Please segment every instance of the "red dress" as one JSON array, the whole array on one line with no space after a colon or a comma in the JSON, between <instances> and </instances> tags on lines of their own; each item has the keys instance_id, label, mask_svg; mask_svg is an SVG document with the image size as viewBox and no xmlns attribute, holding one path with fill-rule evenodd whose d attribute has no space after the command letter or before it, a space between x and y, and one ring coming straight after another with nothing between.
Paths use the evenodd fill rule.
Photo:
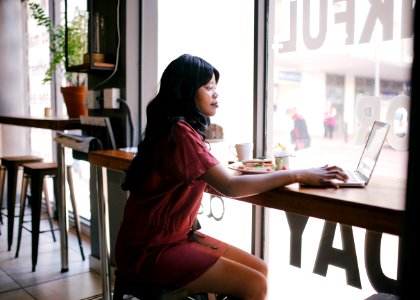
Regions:
<instances>
[{"instance_id":1,"label":"red dress","mask_svg":"<svg viewBox=\"0 0 420 300\"><path fill-rule=\"evenodd\" d=\"M168 149L168 144L162 141L151 159L155 166L147 180L138 183L140 188L136 195L130 194L125 207L123 221L117 237L115 253L117 268L122 277L133 282L156 284L168 286L181 287L197 278L216 262L226 249L227 244L206 235L199 240L217 247L210 247L191 240L188 235L197 215L206 183L198 177L220 162L209 152L206 144L198 133L185 122L177 122L174 132L177 143L175 149Z\"/></svg>"}]
</instances>

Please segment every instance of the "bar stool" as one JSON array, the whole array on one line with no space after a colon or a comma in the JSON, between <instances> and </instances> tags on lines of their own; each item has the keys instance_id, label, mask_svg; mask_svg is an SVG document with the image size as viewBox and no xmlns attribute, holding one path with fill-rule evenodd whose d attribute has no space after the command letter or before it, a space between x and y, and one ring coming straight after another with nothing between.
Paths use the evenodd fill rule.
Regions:
<instances>
[{"instance_id":1,"label":"bar stool","mask_svg":"<svg viewBox=\"0 0 420 300\"><path fill-rule=\"evenodd\" d=\"M27 194L28 186L31 180L28 174L24 173L22 181L22 190L20 204L19 223L18 232L17 251L15 257L16 258L18 257L18 253L20 248L21 236L22 228L24 228L23 223L25 223L24 218L24 213L26 206L26 199L32 197ZM54 243L56 240L54 230L53 219L51 205L47 185L46 179L44 176L42 184L42 191L44 194L46 209L47 218L50 226L50 230ZM46 231L40 231L40 233L47 232ZM32 230L26 229L30 231Z\"/></svg>"},{"instance_id":2,"label":"bar stool","mask_svg":"<svg viewBox=\"0 0 420 300\"><path fill-rule=\"evenodd\" d=\"M15 212L16 198L17 184L18 172L21 167L23 163L40 162L44 159L41 157L29 155L25 155L23 156L6 156L1 158L0 177L0 205L3 210L3 204L4 182L7 172L7 203L8 237L8 250L10 252L13 240L13 235ZM2 214L0 212L0 220L3 224L2 218Z\"/></svg>"},{"instance_id":3,"label":"bar stool","mask_svg":"<svg viewBox=\"0 0 420 300\"><path fill-rule=\"evenodd\" d=\"M31 218L32 248L32 271L34 272L36 267L38 255L39 235L41 233L40 228L42 193L46 177L52 177L54 182L54 190L55 196L57 195L58 185L57 179L58 165L54 162L50 163L44 162L38 162L23 164L24 179L22 185L21 205L19 218L18 241L15 258L17 258L19 253L21 237L24 220L24 212L26 201L28 184L30 181L31 197L32 202L31 207ZM71 173L71 166L68 166L67 169L69 186L75 221L77 235L79 243L82 259L85 260L82 244L80 225L80 221L74 196L74 191ZM46 198L47 211L50 210L48 195L47 193Z\"/></svg>"},{"instance_id":4,"label":"bar stool","mask_svg":"<svg viewBox=\"0 0 420 300\"><path fill-rule=\"evenodd\" d=\"M122 278L116 269L115 274L115 280L114 287L113 300L123 300L125 295L130 295L142 300L185 300L189 299L196 300L209 300L207 293L193 294L185 290L181 289L172 288L157 286L146 284L131 283Z\"/></svg>"},{"instance_id":5,"label":"bar stool","mask_svg":"<svg viewBox=\"0 0 420 300\"><path fill-rule=\"evenodd\" d=\"M378 294L374 294L364 300L398 300L400 297L396 295L385 293L376 293Z\"/></svg>"}]
</instances>

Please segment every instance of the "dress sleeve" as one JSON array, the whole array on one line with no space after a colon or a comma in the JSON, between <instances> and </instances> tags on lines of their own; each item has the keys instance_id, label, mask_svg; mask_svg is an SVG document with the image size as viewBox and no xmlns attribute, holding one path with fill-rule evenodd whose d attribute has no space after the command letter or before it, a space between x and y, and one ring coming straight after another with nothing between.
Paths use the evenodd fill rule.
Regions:
<instances>
[{"instance_id":1,"label":"dress sleeve","mask_svg":"<svg viewBox=\"0 0 420 300\"><path fill-rule=\"evenodd\" d=\"M170 176L188 184L204 174L211 168L219 163L219 162L210 152L206 144L195 130L185 122L178 122L175 126L174 131L176 142L176 146L172 153L168 156L169 160L164 164L170 168L166 170L172 175Z\"/></svg>"}]
</instances>

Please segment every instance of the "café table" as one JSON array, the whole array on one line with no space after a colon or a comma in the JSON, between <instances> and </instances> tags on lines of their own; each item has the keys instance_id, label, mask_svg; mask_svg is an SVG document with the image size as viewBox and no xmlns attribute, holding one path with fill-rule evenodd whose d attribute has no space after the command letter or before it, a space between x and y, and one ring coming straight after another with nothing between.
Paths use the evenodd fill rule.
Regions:
<instances>
[{"instance_id":1,"label":"caf\u00e9 table","mask_svg":"<svg viewBox=\"0 0 420 300\"><path fill-rule=\"evenodd\" d=\"M56 142L58 171L58 205L59 209L58 213L60 232L61 265L61 272L68 272L68 217L65 194L65 165L64 148ZM55 132L59 131L81 129L80 118L55 117L43 117L14 115L0 115L0 124L37 128L44 129L48 129ZM15 200L9 203L15 203Z\"/></svg>"},{"instance_id":2,"label":"caf\u00e9 table","mask_svg":"<svg viewBox=\"0 0 420 300\"><path fill-rule=\"evenodd\" d=\"M319 218L344 225L361 227L367 230L382 233L387 233L399 236L402 234L405 205L405 179L385 176L374 176L366 188L342 188L338 189L302 186L298 184L293 184L257 195L235 199L256 205L306 216ZM97 180L100 226L101 263L103 283L103 299L111 300L110 253L109 249L108 204L106 189L106 174L103 170L107 168L119 171L126 171L135 153L118 150L100 150L89 152L88 161L97 168ZM205 191L219 196L219 193L209 186Z\"/></svg>"},{"instance_id":3,"label":"caf\u00e9 table","mask_svg":"<svg viewBox=\"0 0 420 300\"><path fill-rule=\"evenodd\" d=\"M342 188L338 189L302 186L298 184L292 184L285 187L279 188L257 195L236 199L246 202L264 207L277 209L301 215L314 217L337 223L364 228L371 231L381 232L396 235L400 235L402 230L404 209L405 209L405 181L402 179L398 179L382 176L374 176L368 186L363 188ZM217 194L213 189L207 187L207 192Z\"/></svg>"}]
</instances>

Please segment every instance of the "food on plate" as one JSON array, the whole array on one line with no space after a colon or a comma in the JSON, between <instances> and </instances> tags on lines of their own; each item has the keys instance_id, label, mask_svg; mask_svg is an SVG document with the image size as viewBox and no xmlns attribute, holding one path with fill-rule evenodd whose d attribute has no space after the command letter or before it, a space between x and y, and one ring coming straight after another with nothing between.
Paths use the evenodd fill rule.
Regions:
<instances>
[{"instance_id":1,"label":"food on plate","mask_svg":"<svg viewBox=\"0 0 420 300\"><path fill-rule=\"evenodd\" d=\"M270 159L253 159L249 160L244 160L240 163L242 163L242 168L239 169L250 170L261 170L272 171L276 168L275 167L272 160Z\"/></svg>"},{"instance_id":2,"label":"food on plate","mask_svg":"<svg viewBox=\"0 0 420 300\"><path fill-rule=\"evenodd\" d=\"M251 159L249 160L243 160L242 163L244 166L251 167L268 167L273 165L273 161L269 159Z\"/></svg>"}]
</instances>

